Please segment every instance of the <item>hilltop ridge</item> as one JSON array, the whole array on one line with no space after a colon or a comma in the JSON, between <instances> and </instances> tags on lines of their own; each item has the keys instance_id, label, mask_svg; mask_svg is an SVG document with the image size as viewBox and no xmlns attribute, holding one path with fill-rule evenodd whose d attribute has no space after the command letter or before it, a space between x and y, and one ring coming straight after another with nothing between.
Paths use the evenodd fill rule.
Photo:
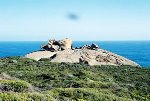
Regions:
<instances>
[{"instance_id":1,"label":"hilltop ridge","mask_svg":"<svg viewBox=\"0 0 150 101\"><path fill-rule=\"evenodd\" d=\"M80 47L73 48L72 45L72 40L68 38L61 40L49 40L47 44L41 46L41 49L43 50L33 52L25 55L26 58L35 59L33 60L50 59L48 60L52 62L56 62L60 63L62 62L77 63L81 63L91 65L110 65L119 66L124 65L139 66L138 64L128 59L113 53L105 50L104 49L100 49L99 46L93 43L92 45L84 45Z\"/></svg>"}]
</instances>

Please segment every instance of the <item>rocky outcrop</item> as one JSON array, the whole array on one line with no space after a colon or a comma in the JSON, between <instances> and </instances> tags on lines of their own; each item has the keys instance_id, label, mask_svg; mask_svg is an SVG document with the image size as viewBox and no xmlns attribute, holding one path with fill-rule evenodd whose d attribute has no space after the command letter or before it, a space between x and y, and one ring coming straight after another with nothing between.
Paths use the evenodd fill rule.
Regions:
<instances>
[{"instance_id":1,"label":"rocky outcrop","mask_svg":"<svg viewBox=\"0 0 150 101\"><path fill-rule=\"evenodd\" d=\"M92 45L83 45L83 46L78 48L77 46L75 49L88 49L95 50L99 49L99 46L98 45L93 43Z\"/></svg>"},{"instance_id":2,"label":"rocky outcrop","mask_svg":"<svg viewBox=\"0 0 150 101\"><path fill-rule=\"evenodd\" d=\"M90 65L116 65L114 66L127 65L137 66L139 65L134 62L123 57L112 53L101 49L96 50L98 51L87 49L77 49L75 50L65 50L60 52L55 55L55 58L52 59L51 62L56 62L60 63L62 62L77 63L82 63Z\"/></svg>"},{"instance_id":3,"label":"rocky outcrop","mask_svg":"<svg viewBox=\"0 0 150 101\"><path fill-rule=\"evenodd\" d=\"M49 58L53 56L53 55L57 53L58 52L45 51L35 51L37 52L33 52L25 55L25 57L32 59L37 60L37 61L44 58Z\"/></svg>"},{"instance_id":4,"label":"rocky outcrop","mask_svg":"<svg viewBox=\"0 0 150 101\"><path fill-rule=\"evenodd\" d=\"M72 40L68 38L58 41L60 42L60 46L61 50L71 49L72 47Z\"/></svg>"},{"instance_id":5,"label":"rocky outcrop","mask_svg":"<svg viewBox=\"0 0 150 101\"><path fill-rule=\"evenodd\" d=\"M67 39L57 41L55 40L49 40L48 44L42 47L45 50L41 51L33 52L26 55L25 57L33 59L38 60L45 58L50 59L48 60L52 62L56 62L60 63L62 62L77 63L81 63L91 65L112 65L119 66L124 65L139 66L138 64L130 60L118 55L107 51L102 49L99 49L99 46L95 44L89 45L85 45L79 48L72 49L72 40L67 38Z\"/></svg>"},{"instance_id":6,"label":"rocky outcrop","mask_svg":"<svg viewBox=\"0 0 150 101\"><path fill-rule=\"evenodd\" d=\"M47 44L46 45L42 45L41 48L47 51L55 52L58 51L66 50L67 49L71 49L72 45L72 40L68 38L65 39L56 41L57 40L49 40Z\"/></svg>"}]
</instances>

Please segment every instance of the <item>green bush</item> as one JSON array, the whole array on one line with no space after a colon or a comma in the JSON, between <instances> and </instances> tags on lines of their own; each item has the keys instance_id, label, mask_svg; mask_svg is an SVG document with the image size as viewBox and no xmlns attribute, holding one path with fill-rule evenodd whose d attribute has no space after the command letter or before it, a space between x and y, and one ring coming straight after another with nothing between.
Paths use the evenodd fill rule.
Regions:
<instances>
[{"instance_id":1,"label":"green bush","mask_svg":"<svg viewBox=\"0 0 150 101\"><path fill-rule=\"evenodd\" d=\"M67 99L72 100L79 101L80 98L80 101L85 101L83 100L88 101L132 101L132 99L130 99L122 97L118 97L115 95L102 90L102 91L94 89L88 88L61 88L57 89L54 89L48 92L52 93L53 91L53 96L56 96L54 97L59 99L57 100L63 100Z\"/></svg>"},{"instance_id":2,"label":"green bush","mask_svg":"<svg viewBox=\"0 0 150 101\"><path fill-rule=\"evenodd\" d=\"M79 100L95 99L95 100L99 99L100 100L105 99L106 101L108 97L109 100L113 99L122 101L122 99L126 99L127 98L139 101L148 101L150 98L150 68L144 68L128 66L89 66L84 64L80 64L74 63L75 64L67 63L52 63L47 60L35 61L31 59L28 59L20 57L11 57L7 58L4 58L0 59L0 73L5 73L12 76L12 77L17 78L21 80L29 82L28 84L17 81L17 83L12 83L12 81L6 81L10 83L0 83L1 85L0 86L5 88L5 93L8 91L17 92L28 92L29 85L28 87L29 83L34 86L36 92L46 92L50 90L50 92L54 95L53 97L57 99L61 99L66 100L70 99ZM55 88L62 88L62 90L54 90L52 89L57 89ZM72 90L68 89L70 88L74 89ZM8 89L7 91L6 89L7 87Z\"/></svg>"},{"instance_id":3,"label":"green bush","mask_svg":"<svg viewBox=\"0 0 150 101\"><path fill-rule=\"evenodd\" d=\"M15 92L22 92L31 91L32 89L29 83L26 82L21 80L0 80L0 86L1 84L0 89L5 92L7 91L8 93L8 91Z\"/></svg>"},{"instance_id":4,"label":"green bush","mask_svg":"<svg viewBox=\"0 0 150 101\"><path fill-rule=\"evenodd\" d=\"M35 93L15 93L11 92L13 93L0 93L0 101L54 101L54 98L51 96L47 94Z\"/></svg>"}]
</instances>

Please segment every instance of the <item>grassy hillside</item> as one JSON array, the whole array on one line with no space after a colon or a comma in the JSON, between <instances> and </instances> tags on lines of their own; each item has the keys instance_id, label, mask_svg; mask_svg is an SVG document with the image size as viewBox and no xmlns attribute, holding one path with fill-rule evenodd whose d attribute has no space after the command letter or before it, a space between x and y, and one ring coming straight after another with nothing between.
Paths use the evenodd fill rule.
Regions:
<instances>
[{"instance_id":1,"label":"grassy hillside","mask_svg":"<svg viewBox=\"0 0 150 101\"><path fill-rule=\"evenodd\" d=\"M90 66L82 64L59 63L51 63L47 60L36 61L29 59L17 57L12 57L10 58L6 58L0 59L0 101L23 101L21 100L30 101L65 101L94 101L150 101L150 69L146 68L133 67L129 66L122 66L118 67L112 66Z\"/></svg>"}]
</instances>

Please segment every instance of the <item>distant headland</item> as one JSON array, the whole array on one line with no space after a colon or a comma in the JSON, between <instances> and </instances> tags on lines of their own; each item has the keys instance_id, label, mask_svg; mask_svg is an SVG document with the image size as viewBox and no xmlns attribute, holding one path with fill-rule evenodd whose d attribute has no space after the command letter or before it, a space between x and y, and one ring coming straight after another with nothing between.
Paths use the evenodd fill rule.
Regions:
<instances>
[{"instance_id":1,"label":"distant headland","mask_svg":"<svg viewBox=\"0 0 150 101\"><path fill-rule=\"evenodd\" d=\"M27 58L33 59L38 61L43 59L47 59L52 62L56 62L61 63L61 62L74 63L81 63L91 65L111 65L118 66L125 65L138 66L140 65L126 58L113 53L102 49L97 45L93 43L94 44L88 45L84 45L81 47L75 47L77 48L72 47L72 39L68 38L65 39L61 40L48 40L48 43L44 45L41 45L41 50L38 50L34 52L25 55L26 59Z\"/></svg>"}]
</instances>

